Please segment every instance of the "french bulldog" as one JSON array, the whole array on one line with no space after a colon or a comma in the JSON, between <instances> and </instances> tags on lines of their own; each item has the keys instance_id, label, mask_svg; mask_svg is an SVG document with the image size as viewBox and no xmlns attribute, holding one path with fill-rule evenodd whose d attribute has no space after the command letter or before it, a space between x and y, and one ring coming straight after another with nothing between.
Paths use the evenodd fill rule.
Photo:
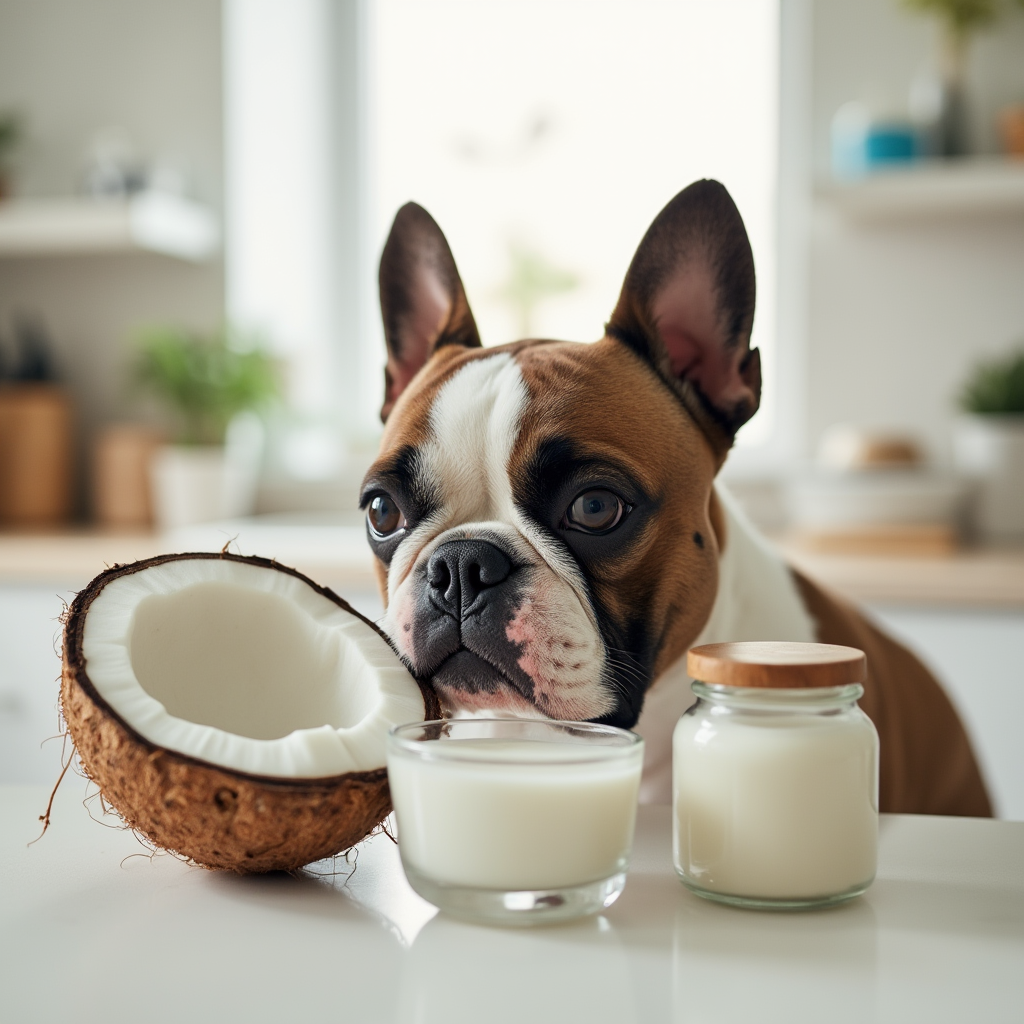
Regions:
<instances>
[{"instance_id":1,"label":"french bulldog","mask_svg":"<svg viewBox=\"0 0 1024 1024\"><path fill-rule=\"evenodd\" d=\"M671 729L693 699L685 671L685 652L697 642L785 640L846 644L866 651L870 670L861 705L874 721L881 738L880 808L888 811L989 816L992 807L965 731L942 688L919 661L850 606L788 567L715 482L738 430L758 410L761 389L760 357L749 343L755 308L755 264L740 214L723 185L704 179L685 188L660 212L639 244L602 339L589 343L529 339L484 349L451 251L439 227L423 208L410 202L398 212L380 260L380 296L387 350L381 450L364 481L360 500L387 610L381 624L413 672L431 680L449 714L494 713L604 722L638 731L647 741L642 799L665 803L671 798Z\"/></svg>"}]
</instances>

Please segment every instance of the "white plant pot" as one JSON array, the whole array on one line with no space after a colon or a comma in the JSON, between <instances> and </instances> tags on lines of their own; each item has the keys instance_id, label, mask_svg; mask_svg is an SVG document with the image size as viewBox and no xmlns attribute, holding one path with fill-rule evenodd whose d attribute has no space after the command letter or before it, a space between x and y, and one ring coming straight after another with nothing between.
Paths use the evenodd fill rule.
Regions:
<instances>
[{"instance_id":1,"label":"white plant pot","mask_svg":"<svg viewBox=\"0 0 1024 1024\"><path fill-rule=\"evenodd\" d=\"M225 518L226 459L224 446L211 447L161 446L154 455L151 465L154 515L158 528L165 531L183 526Z\"/></svg>"},{"instance_id":2,"label":"white plant pot","mask_svg":"<svg viewBox=\"0 0 1024 1024\"><path fill-rule=\"evenodd\" d=\"M155 453L150 466L154 516L158 529L165 531L189 525L248 515L254 511L263 441L262 424L254 416L241 415L230 424L226 446L192 446L170 445L160 447Z\"/></svg>"},{"instance_id":3,"label":"white plant pot","mask_svg":"<svg viewBox=\"0 0 1024 1024\"><path fill-rule=\"evenodd\" d=\"M973 528L982 538L997 541L1024 540L1024 415L975 415L962 417L955 422L953 440L956 466L973 484L971 515Z\"/></svg>"}]
</instances>

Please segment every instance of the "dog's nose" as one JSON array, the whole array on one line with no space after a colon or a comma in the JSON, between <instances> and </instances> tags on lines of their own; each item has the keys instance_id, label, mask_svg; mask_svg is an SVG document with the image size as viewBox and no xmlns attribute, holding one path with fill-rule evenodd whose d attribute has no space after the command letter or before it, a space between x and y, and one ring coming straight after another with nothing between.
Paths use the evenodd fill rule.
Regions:
<instances>
[{"instance_id":1,"label":"dog's nose","mask_svg":"<svg viewBox=\"0 0 1024 1024\"><path fill-rule=\"evenodd\" d=\"M461 621L482 592L501 583L508 578L512 570L511 562L501 550L491 543L481 540L453 540L440 545L432 554L427 565L427 577L433 601L444 611Z\"/></svg>"}]
</instances>

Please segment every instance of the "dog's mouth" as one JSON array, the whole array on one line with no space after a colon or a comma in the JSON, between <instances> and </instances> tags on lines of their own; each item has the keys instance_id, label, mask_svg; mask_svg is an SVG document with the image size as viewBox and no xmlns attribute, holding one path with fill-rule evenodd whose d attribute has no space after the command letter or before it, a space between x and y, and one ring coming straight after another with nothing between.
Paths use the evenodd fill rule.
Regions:
<instances>
[{"instance_id":1,"label":"dog's mouth","mask_svg":"<svg viewBox=\"0 0 1024 1024\"><path fill-rule=\"evenodd\" d=\"M519 714L538 714L538 710L509 676L483 657L465 648L461 648L446 659L432 674L431 679L448 711L477 711L488 710Z\"/></svg>"},{"instance_id":2,"label":"dog's mouth","mask_svg":"<svg viewBox=\"0 0 1024 1024\"><path fill-rule=\"evenodd\" d=\"M471 694L489 693L511 686L511 681L501 670L479 655L463 647L446 659L433 673L435 683Z\"/></svg>"}]
</instances>

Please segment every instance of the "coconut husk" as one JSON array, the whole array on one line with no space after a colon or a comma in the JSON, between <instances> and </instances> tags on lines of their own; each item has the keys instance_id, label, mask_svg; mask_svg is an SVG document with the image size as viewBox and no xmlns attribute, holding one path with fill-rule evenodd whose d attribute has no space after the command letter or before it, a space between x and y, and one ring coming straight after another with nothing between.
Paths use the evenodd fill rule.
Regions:
<instances>
[{"instance_id":1,"label":"coconut husk","mask_svg":"<svg viewBox=\"0 0 1024 1024\"><path fill-rule=\"evenodd\" d=\"M61 709L85 772L128 825L157 846L178 853L203 866L247 873L294 869L350 848L368 835L392 810L385 766L328 778L287 780L241 773L155 746L124 722L99 694L89 678L82 650L82 637L88 609L101 590L114 579L171 561L188 558L232 560L284 572L297 577L387 639L380 629L327 588L322 588L295 570L263 558L209 553L193 553L162 556L112 568L97 576L73 601L65 623L61 696ZM431 687L419 680L426 720L439 717L440 707Z\"/></svg>"}]
</instances>

